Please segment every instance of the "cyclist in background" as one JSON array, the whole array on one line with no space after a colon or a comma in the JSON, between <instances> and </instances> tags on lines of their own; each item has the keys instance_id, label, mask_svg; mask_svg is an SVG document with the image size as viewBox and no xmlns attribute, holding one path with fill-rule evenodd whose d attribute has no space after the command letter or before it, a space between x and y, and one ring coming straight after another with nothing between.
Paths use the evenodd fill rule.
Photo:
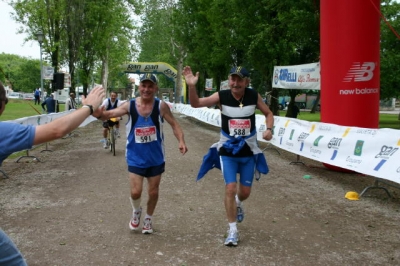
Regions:
<instances>
[{"instance_id":1,"label":"cyclist in background","mask_svg":"<svg viewBox=\"0 0 400 266\"><path fill-rule=\"evenodd\" d=\"M116 108L122 105L127 100L119 100L117 97L117 93L112 91L110 94L110 98L105 99L102 104L102 108L104 105L104 110L108 111ZM104 142L103 146L106 150L108 148L108 144L107 140L108 134L108 129L109 125L108 124L108 120L104 120L106 121L103 121L103 132ZM116 128L115 132L117 137L120 137L119 126L119 121L115 121L115 128Z\"/></svg>"}]
</instances>

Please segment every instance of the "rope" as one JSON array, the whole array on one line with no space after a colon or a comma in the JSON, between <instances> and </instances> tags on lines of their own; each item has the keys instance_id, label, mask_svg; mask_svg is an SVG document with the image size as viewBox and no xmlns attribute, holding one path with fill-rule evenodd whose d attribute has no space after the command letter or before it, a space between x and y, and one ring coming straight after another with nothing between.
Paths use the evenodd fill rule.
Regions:
<instances>
[{"instance_id":1,"label":"rope","mask_svg":"<svg viewBox=\"0 0 400 266\"><path fill-rule=\"evenodd\" d=\"M391 25L380 11L380 9L374 4L373 0L370 0L371 3L376 10L384 21L395 35L396 35L397 38L400 39L400 36Z\"/></svg>"}]
</instances>

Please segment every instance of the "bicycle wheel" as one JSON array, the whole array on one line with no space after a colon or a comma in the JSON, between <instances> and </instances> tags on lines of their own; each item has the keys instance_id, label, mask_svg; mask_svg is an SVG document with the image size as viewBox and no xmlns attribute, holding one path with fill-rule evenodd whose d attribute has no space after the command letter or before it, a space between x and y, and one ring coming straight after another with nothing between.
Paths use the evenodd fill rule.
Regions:
<instances>
[{"instance_id":1,"label":"bicycle wheel","mask_svg":"<svg viewBox=\"0 0 400 266\"><path fill-rule=\"evenodd\" d=\"M110 131L110 150L113 154L115 157L115 131L113 127Z\"/></svg>"}]
</instances>

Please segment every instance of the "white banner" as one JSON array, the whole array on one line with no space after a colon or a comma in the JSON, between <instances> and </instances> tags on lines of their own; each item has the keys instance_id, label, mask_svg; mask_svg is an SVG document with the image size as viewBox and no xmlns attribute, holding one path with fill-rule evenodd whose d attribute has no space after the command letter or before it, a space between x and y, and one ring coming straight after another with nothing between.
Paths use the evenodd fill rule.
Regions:
<instances>
[{"instance_id":1,"label":"white banner","mask_svg":"<svg viewBox=\"0 0 400 266\"><path fill-rule=\"evenodd\" d=\"M299 89L320 90L320 64L318 61L317 63L305 64L301 65L285 66L274 66L272 85L273 88L294 89Z\"/></svg>"},{"instance_id":2,"label":"white banner","mask_svg":"<svg viewBox=\"0 0 400 266\"><path fill-rule=\"evenodd\" d=\"M229 87L228 80L224 80L226 81L221 81L220 86L220 90L224 90L231 89Z\"/></svg>"},{"instance_id":3,"label":"white banner","mask_svg":"<svg viewBox=\"0 0 400 266\"><path fill-rule=\"evenodd\" d=\"M393 129L373 129L342 126L331 124L306 121L290 118L275 116L273 139L269 142L275 146L301 156L309 158L320 162L372 176L392 181L400 184L400 131ZM173 109L181 113L212 125L220 127L220 111L217 109L201 108L193 108L189 105L175 104ZM265 121L265 117L261 115L256 115L256 124L258 133L258 140L265 142L262 138L262 132L266 129Z\"/></svg>"},{"instance_id":4,"label":"white banner","mask_svg":"<svg viewBox=\"0 0 400 266\"><path fill-rule=\"evenodd\" d=\"M53 80L54 70L54 68L52 67L47 66L43 66L43 76L42 78L46 80Z\"/></svg>"},{"instance_id":5,"label":"white banner","mask_svg":"<svg viewBox=\"0 0 400 266\"><path fill-rule=\"evenodd\" d=\"M46 114L27 117L22 118L10 121L6 121L6 122L10 122L17 123L25 125L31 125L36 126L45 124L49 123L54 120L75 111L76 110L68 110L70 111L66 111L57 113ZM83 127L97 119L92 116L89 116L85 121L81 123L82 124L78 127Z\"/></svg>"},{"instance_id":6,"label":"white banner","mask_svg":"<svg viewBox=\"0 0 400 266\"><path fill-rule=\"evenodd\" d=\"M212 78L210 79L206 79L205 85L205 89L209 91L213 89L213 80Z\"/></svg>"}]
</instances>

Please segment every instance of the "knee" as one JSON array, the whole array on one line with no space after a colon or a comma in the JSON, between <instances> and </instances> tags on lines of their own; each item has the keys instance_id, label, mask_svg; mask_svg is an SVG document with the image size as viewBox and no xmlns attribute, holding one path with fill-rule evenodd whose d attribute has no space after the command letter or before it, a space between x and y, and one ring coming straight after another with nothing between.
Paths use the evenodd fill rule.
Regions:
<instances>
[{"instance_id":1,"label":"knee","mask_svg":"<svg viewBox=\"0 0 400 266\"><path fill-rule=\"evenodd\" d=\"M225 191L227 196L235 196L236 194L236 189L237 191L236 184L237 183L231 183L227 185L226 184L226 188Z\"/></svg>"},{"instance_id":2,"label":"knee","mask_svg":"<svg viewBox=\"0 0 400 266\"><path fill-rule=\"evenodd\" d=\"M244 188L242 187L239 192L238 195L240 200L244 200L248 198L250 196L251 188L249 187L244 187Z\"/></svg>"},{"instance_id":3,"label":"knee","mask_svg":"<svg viewBox=\"0 0 400 266\"><path fill-rule=\"evenodd\" d=\"M131 197L133 200L137 200L137 199L141 198L142 191L141 190L133 189L131 191Z\"/></svg>"}]
</instances>

